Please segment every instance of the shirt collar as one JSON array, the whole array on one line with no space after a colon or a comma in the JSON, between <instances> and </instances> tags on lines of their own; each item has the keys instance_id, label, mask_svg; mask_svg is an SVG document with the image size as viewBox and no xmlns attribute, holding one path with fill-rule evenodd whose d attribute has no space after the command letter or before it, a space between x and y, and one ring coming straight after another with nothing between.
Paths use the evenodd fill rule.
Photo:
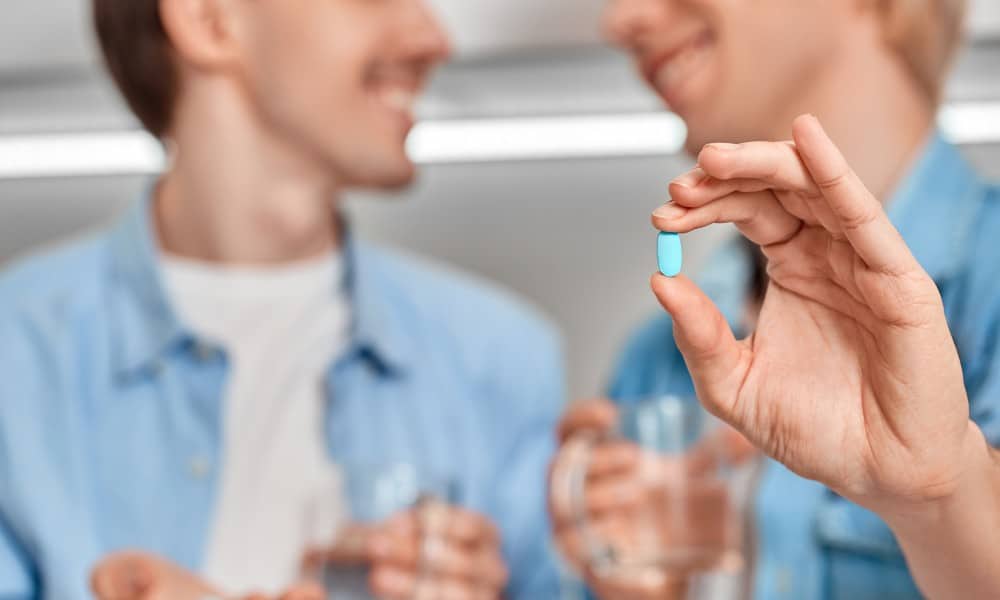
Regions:
<instances>
[{"instance_id":1,"label":"shirt collar","mask_svg":"<svg viewBox=\"0 0 1000 600\"><path fill-rule=\"evenodd\" d=\"M120 374L125 374L153 366L163 353L187 335L167 299L159 273L158 254L152 220L152 194L148 193L131 207L111 233L111 254L112 276L117 289L111 300L113 304L116 370Z\"/></svg>"},{"instance_id":2,"label":"shirt collar","mask_svg":"<svg viewBox=\"0 0 1000 600\"><path fill-rule=\"evenodd\" d=\"M153 194L149 193L131 207L111 233L111 262L114 281L121 293L112 295L115 319L113 328L116 373L126 374L154 367L167 351L193 339L171 306L161 279L157 245L152 216ZM392 294L391 271L378 251L358 241L350 228L345 223L343 248L345 263L343 284L348 291L354 317L352 332L352 346L360 354L372 360L384 371L402 370L412 357L412 342L406 335L405 321Z\"/></svg>"},{"instance_id":3,"label":"shirt collar","mask_svg":"<svg viewBox=\"0 0 1000 600\"><path fill-rule=\"evenodd\" d=\"M943 139L939 132L935 132L891 199L888 208L890 218L910 247L915 257L935 281L940 282L950 277L959 269L964 259L962 248L976 217L979 204L976 200L981 194L984 183L971 166L961 155L958 149Z\"/></svg>"},{"instance_id":4,"label":"shirt collar","mask_svg":"<svg viewBox=\"0 0 1000 600\"><path fill-rule=\"evenodd\" d=\"M379 367L388 372L402 372L414 357L413 340L407 334L406 320L401 304L405 297L405 290L392 277L399 277L398 269L393 269L382 252L357 239L349 225L345 224L342 228L344 237L345 275L345 284L349 292L354 319L352 331L352 342L357 352L373 360Z\"/></svg>"}]
</instances>

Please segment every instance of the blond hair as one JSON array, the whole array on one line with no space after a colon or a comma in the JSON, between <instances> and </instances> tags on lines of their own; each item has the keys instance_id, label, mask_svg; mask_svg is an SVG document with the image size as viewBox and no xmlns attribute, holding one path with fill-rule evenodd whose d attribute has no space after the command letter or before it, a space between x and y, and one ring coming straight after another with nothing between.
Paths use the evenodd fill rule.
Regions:
<instances>
[{"instance_id":1,"label":"blond hair","mask_svg":"<svg viewBox=\"0 0 1000 600\"><path fill-rule=\"evenodd\" d=\"M962 40L964 28L964 19L967 9L967 0L871 0L876 8L885 28L886 41L901 54L904 61L919 84L935 102L939 101L946 81L949 69Z\"/></svg>"}]
</instances>

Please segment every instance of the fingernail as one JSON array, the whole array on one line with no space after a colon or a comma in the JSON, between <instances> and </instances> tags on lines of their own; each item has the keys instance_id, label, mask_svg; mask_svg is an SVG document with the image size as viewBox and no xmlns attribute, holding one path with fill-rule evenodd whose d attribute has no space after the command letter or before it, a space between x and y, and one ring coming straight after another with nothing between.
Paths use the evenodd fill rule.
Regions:
<instances>
[{"instance_id":1,"label":"fingernail","mask_svg":"<svg viewBox=\"0 0 1000 600\"><path fill-rule=\"evenodd\" d=\"M729 143L711 143L706 145L706 148L710 148L718 151L727 152L733 151L738 149L740 145Z\"/></svg>"},{"instance_id":2,"label":"fingernail","mask_svg":"<svg viewBox=\"0 0 1000 600\"><path fill-rule=\"evenodd\" d=\"M653 211L653 216L655 217L667 219L675 219L680 217L688 212L684 208L679 206L672 202L670 202L659 207Z\"/></svg>"},{"instance_id":3,"label":"fingernail","mask_svg":"<svg viewBox=\"0 0 1000 600\"><path fill-rule=\"evenodd\" d=\"M695 167L695 168L674 179L671 184L690 189L696 187L708 177L704 170L699 167Z\"/></svg>"}]
</instances>

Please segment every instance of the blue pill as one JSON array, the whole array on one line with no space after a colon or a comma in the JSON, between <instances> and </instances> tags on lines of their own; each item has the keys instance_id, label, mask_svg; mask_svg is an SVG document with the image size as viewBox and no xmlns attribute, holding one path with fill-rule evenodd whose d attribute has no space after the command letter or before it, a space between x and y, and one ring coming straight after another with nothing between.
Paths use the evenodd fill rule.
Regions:
<instances>
[{"instance_id":1,"label":"blue pill","mask_svg":"<svg viewBox=\"0 0 1000 600\"><path fill-rule=\"evenodd\" d=\"M683 261L682 245L678 233L659 232L657 243L657 259L660 272L667 277L674 277L680 273Z\"/></svg>"}]
</instances>

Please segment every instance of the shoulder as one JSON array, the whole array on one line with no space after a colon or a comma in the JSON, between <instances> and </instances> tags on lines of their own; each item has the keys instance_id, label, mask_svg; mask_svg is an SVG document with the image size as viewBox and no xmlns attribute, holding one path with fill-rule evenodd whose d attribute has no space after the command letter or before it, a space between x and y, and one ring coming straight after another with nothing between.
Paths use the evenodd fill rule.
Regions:
<instances>
[{"instance_id":1,"label":"shoulder","mask_svg":"<svg viewBox=\"0 0 1000 600\"><path fill-rule=\"evenodd\" d=\"M94 236L58 247L17 260L0 272L0 319L8 321L13 317L41 316L57 308L64 310L73 304L88 304L93 301L106 269L107 246L104 236Z\"/></svg>"},{"instance_id":2,"label":"shoulder","mask_svg":"<svg viewBox=\"0 0 1000 600\"><path fill-rule=\"evenodd\" d=\"M0 369L10 376L22 379L32 372L40 372L52 364L54 354L72 349L72 338L84 326L93 325L103 306L102 282L106 280L106 244L104 238L98 236L70 243L17 261L0 272L0 357Z\"/></svg>"},{"instance_id":3,"label":"shoulder","mask_svg":"<svg viewBox=\"0 0 1000 600\"><path fill-rule=\"evenodd\" d=\"M368 245L363 249L368 257L366 266L378 271L379 285L391 300L395 310L399 311L416 334L442 335L465 351L479 351L512 359L511 352L531 356L545 355L554 359L561 354L560 336L552 323L539 309L498 284L441 263L400 251Z\"/></svg>"}]
</instances>

